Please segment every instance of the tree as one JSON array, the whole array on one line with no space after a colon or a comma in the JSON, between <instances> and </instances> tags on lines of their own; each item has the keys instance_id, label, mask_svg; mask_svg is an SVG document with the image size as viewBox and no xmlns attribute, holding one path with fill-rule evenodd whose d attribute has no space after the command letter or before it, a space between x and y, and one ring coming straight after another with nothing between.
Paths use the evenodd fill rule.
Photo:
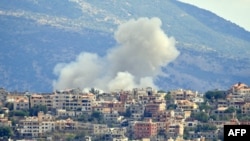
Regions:
<instances>
[{"instance_id":1,"label":"tree","mask_svg":"<svg viewBox=\"0 0 250 141\"><path fill-rule=\"evenodd\" d=\"M29 109L29 115L32 116L37 116L38 114L38 112L43 111L45 113L47 113L48 110L46 106L44 105L35 105L35 106Z\"/></svg>"},{"instance_id":2,"label":"tree","mask_svg":"<svg viewBox=\"0 0 250 141\"><path fill-rule=\"evenodd\" d=\"M217 129L217 127L213 125L209 124L206 124L202 125L197 125L195 129L195 132L200 132L213 131Z\"/></svg>"},{"instance_id":3,"label":"tree","mask_svg":"<svg viewBox=\"0 0 250 141\"><path fill-rule=\"evenodd\" d=\"M232 107L230 107L223 112L225 113L232 113L236 112L236 109L235 108L231 106Z\"/></svg>"},{"instance_id":4,"label":"tree","mask_svg":"<svg viewBox=\"0 0 250 141\"><path fill-rule=\"evenodd\" d=\"M173 110L177 108L177 105L175 104L171 104L167 106L167 110Z\"/></svg>"},{"instance_id":5,"label":"tree","mask_svg":"<svg viewBox=\"0 0 250 141\"><path fill-rule=\"evenodd\" d=\"M207 122L209 119L209 117L207 113L203 112L192 112L191 117L199 121L203 122Z\"/></svg>"},{"instance_id":6,"label":"tree","mask_svg":"<svg viewBox=\"0 0 250 141\"><path fill-rule=\"evenodd\" d=\"M99 90L95 89L96 88L92 88L88 91L91 93L95 94L96 95L100 93Z\"/></svg>"},{"instance_id":7,"label":"tree","mask_svg":"<svg viewBox=\"0 0 250 141\"><path fill-rule=\"evenodd\" d=\"M91 115L91 119L90 117L89 121L94 121L98 123L103 123L104 122L104 118L102 113L97 111L94 111Z\"/></svg>"},{"instance_id":8,"label":"tree","mask_svg":"<svg viewBox=\"0 0 250 141\"><path fill-rule=\"evenodd\" d=\"M17 116L22 117L30 115L29 114L29 112L24 110L14 110L9 112L9 117Z\"/></svg>"},{"instance_id":9,"label":"tree","mask_svg":"<svg viewBox=\"0 0 250 141\"><path fill-rule=\"evenodd\" d=\"M127 108L125 114L124 112L124 117L129 118L131 117L131 113L130 108Z\"/></svg>"},{"instance_id":10,"label":"tree","mask_svg":"<svg viewBox=\"0 0 250 141\"><path fill-rule=\"evenodd\" d=\"M164 98L165 98L166 101L171 101L172 99L171 94L169 93L167 93Z\"/></svg>"},{"instance_id":11,"label":"tree","mask_svg":"<svg viewBox=\"0 0 250 141\"><path fill-rule=\"evenodd\" d=\"M0 126L0 137L8 137L8 138L12 136L13 136L13 132L11 128L6 126Z\"/></svg>"},{"instance_id":12,"label":"tree","mask_svg":"<svg viewBox=\"0 0 250 141\"><path fill-rule=\"evenodd\" d=\"M216 90L212 91L207 91L205 94L205 98L209 99L207 100L212 100L213 98L217 100L218 99L225 99L226 97L226 91L219 90Z\"/></svg>"},{"instance_id":13,"label":"tree","mask_svg":"<svg viewBox=\"0 0 250 141\"><path fill-rule=\"evenodd\" d=\"M14 109L14 104L9 102L7 102L6 104L5 102L5 107L7 107L10 111Z\"/></svg>"},{"instance_id":14,"label":"tree","mask_svg":"<svg viewBox=\"0 0 250 141\"><path fill-rule=\"evenodd\" d=\"M205 112L207 112L212 109L211 106L207 105L204 101L204 103L199 104L199 107L200 111L205 110Z\"/></svg>"}]
</instances>

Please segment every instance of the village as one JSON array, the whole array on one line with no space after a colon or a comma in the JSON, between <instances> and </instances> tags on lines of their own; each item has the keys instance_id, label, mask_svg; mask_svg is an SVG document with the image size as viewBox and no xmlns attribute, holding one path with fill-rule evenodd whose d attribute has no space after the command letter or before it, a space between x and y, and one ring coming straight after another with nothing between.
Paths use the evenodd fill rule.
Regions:
<instances>
[{"instance_id":1,"label":"village","mask_svg":"<svg viewBox=\"0 0 250 141\"><path fill-rule=\"evenodd\" d=\"M101 92L93 88L88 92L84 92L80 89L75 89L59 90L49 93L10 92L1 87L0 92L0 140L35 141L50 141L54 140L69 141L171 141L204 141L223 140L223 129L224 125L233 125L250 124L250 91L250 87L246 84L239 82L230 86L225 90L212 90L205 93L200 93L196 91L182 89L178 89L169 91L155 90L150 87L142 88L136 88L127 91L121 90L114 91L110 93Z\"/></svg>"}]
</instances>

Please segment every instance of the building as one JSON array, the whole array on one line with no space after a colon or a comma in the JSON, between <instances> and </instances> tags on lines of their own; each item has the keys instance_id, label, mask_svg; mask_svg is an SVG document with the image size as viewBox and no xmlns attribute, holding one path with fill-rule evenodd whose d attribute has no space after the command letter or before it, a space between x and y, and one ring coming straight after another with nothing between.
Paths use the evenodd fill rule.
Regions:
<instances>
[{"instance_id":1,"label":"building","mask_svg":"<svg viewBox=\"0 0 250 141\"><path fill-rule=\"evenodd\" d=\"M188 100L176 100L175 103L177 104L177 108L183 109L185 111L193 111L197 109L198 109L198 105L195 103Z\"/></svg>"},{"instance_id":2,"label":"building","mask_svg":"<svg viewBox=\"0 0 250 141\"><path fill-rule=\"evenodd\" d=\"M29 109L29 98L26 96L19 96L21 97L16 97L18 98L14 99L13 105L13 109L16 110Z\"/></svg>"},{"instance_id":3,"label":"building","mask_svg":"<svg viewBox=\"0 0 250 141\"><path fill-rule=\"evenodd\" d=\"M154 114L158 112L165 111L166 109L166 102L164 101L152 101L154 102L147 103L145 106L145 112L149 113Z\"/></svg>"},{"instance_id":4,"label":"building","mask_svg":"<svg viewBox=\"0 0 250 141\"><path fill-rule=\"evenodd\" d=\"M184 132L184 124L182 123L169 123L171 124L167 125L167 129L166 129L168 137L172 137L175 138L179 136L183 136Z\"/></svg>"},{"instance_id":5,"label":"building","mask_svg":"<svg viewBox=\"0 0 250 141\"><path fill-rule=\"evenodd\" d=\"M171 91L170 94L171 94L171 98L173 98L175 100L190 100L194 99L197 95L197 92L192 92L194 91L188 90L179 89L177 90Z\"/></svg>"},{"instance_id":6,"label":"building","mask_svg":"<svg viewBox=\"0 0 250 141\"><path fill-rule=\"evenodd\" d=\"M157 123L152 122L151 118L150 120L146 121L136 121L134 125L134 135L136 139L149 138L153 136L157 135Z\"/></svg>"},{"instance_id":7,"label":"building","mask_svg":"<svg viewBox=\"0 0 250 141\"><path fill-rule=\"evenodd\" d=\"M32 117L25 117L25 119L20 120L20 125L19 123L17 131L18 130L21 136L26 137L41 137L46 136L46 133L53 131L55 128L55 122L53 116L52 116L48 114L44 114L43 112L39 112L37 118L36 116Z\"/></svg>"}]
</instances>

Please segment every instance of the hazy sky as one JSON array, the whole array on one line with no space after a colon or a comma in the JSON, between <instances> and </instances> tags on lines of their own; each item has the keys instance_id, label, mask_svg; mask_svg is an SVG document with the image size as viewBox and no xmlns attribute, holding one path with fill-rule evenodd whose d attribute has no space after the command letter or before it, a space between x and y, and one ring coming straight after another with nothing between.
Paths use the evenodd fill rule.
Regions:
<instances>
[{"instance_id":1,"label":"hazy sky","mask_svg":"<svg viewBox=\"0 0 250 141\"><path fill-rule=\"evenodd\" d=\"M211 11L219 16L232 22L240 26L249 31L250 31L250 0L178 0L180 1L192 4L198 7Z\"/></svg>"}]
</instances>

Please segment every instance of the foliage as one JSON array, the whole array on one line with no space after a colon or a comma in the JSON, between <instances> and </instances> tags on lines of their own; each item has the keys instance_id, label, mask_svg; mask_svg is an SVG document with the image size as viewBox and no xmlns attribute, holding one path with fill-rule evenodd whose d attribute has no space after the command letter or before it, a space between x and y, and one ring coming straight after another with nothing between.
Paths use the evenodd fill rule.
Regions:
<instances>
[{"instance_id":1,"label":"foliage","mask_svg":"<svg viewBox=\"0 0 250 141\"><path fill-rule=\"evenodd\" d=\"M213 125L209 124L206 124L202 125L197 125L195 128L195 132L200 132L213 131L217 129L217 127Z\"/></svg>"},{"instance_id":2,"label":"foliage","mask_svg":"<svg viewBox=\"0 0 250 141\"><path fill-rule=\"evenodd\" d=\"M87 122L89 119L89 115L87 114L84 114L80 115L77 119L77 121Z\"/></svg>"},{"instance_id":3,"label":"foliage","mask_svg":"<svg viewBox=\"0 0 250 141\"><path fill-rule=\"evenodd\" d=\"M165 98L166 101L168 101L172 100L171 94L169 93L167 93L164 98Z\"/></svg>"},{"instance_id":4,"label":"foliage","mask_svg":"<svg viewBox=\"0 0 250 141\"><path fill-rule=\"evenodd\" d=\"M13 136L13 132L11 128L6 126L0 126L0 137L9 137Z\"/></svg>"},{"instance_id":5,"label":"foliage","mask_svg":"<svg viewBox=\"0 0 250 141\"><path fill-rule=\"evenodd\" d=\"M205 98L209 99L207 100L212 100L213 98L216 99L225 99L226 97L226 91L216 90L212 91L207 91L205 94Z\"/></svg>"},{"instance_id":6,"label":"foliage","mask_svg":"<svg viewBox=\"0 0 250 141\"><path fill-rule=\"evenodd\" d=\"M184 139L188 139L189 135L190 130L191 131L195 131L195 128L193 127L185 127L184 129L184 133L183 137Z\"/></svg>"},{"instance_id":7,"label":"foliage","mask_svg":"<svg viewBox=\"0 0 250 141\"><path fill-rule=\"evenodd\" d=\"M5 102L5 107L7 107L10 111L14 109L14 104L9 102L7 102L6 104Z\"/></svg>"},{"instance_id":8,"label":"foliage","mask_svg":"<svg viewBox=\"0 0 250 141\"><path fill-rule=\"evenodd\" d=\"M208 105L204 102L200 104L199 103L199 108L201 111L204 110L207 112L212 109L212 107Z\"/></svg>"},{"instance_id":9,"label":"foliage","mask_svg":"<svg viewBox=\"0 0 250 141\"><path fill-rule=\"evenodd\" d=\"M167 110L173 110L177 108L177 105L175 104L171 104L167 106Z\"/></svg>"},{"instance_id":10,"label":"foliage","mask_svg":"<svg viewBox=\"0 0 250 141\"><path fill-rule=\"evenodd\" d=\"M89 118L89 121L91 122L100 123L98 124L103 123L104 123L104 118L102 113L97 111L95 111L91 114L91 118Z\"/></svg>"},{"instance_id":11,"label":"foliage","mask_svg":"<svg viewBox=\"0 0 250 141\"><path fill-rule=\"evenodd\" d=\"M207 113L203 112L192 112L191 117L199 121L203 122L207 122L209 119L209 117Z\"/></svg>"},{"instance_id":12,"label":"foliage","mask_svg":"<svg viewBox=\"0 0 250 141\"><path fill-rule=\"evenodd\" d=\"M9 117L17 116L22 117L30 115L29 114L29 112L25 110L14 110L9 112Z\"/></svg>"},{"instance_id":13,"label":"foliage","mask_svg":"<svg viewBox=\"0 0 250 141\"><path fill-rule=\"evenodd\" d=\"M125 114L124 112L124 117L129 118L131 117L131 113L130 108L127 108Z\"/></svg>"},{"instance_id":14,"label":"foliage","mask_svg":"<svg viewBox=\"0 0 250 141\"><path fill-rule=\"evenodd\" d=\"M163 90L158 90L157 93L167 93Z\"/></svg>"},{"instance_id":15,"label":"foliage","mask_svg":"<svg viewBox=\"0 0 250 141\"><path fill-rule=\"evenodd\" d=\"M1 106L0 108L0 114L4 114L4 109L3 111Z\"/></svg>"},{"instance_id":16,"label":"foliage","mask_svg":"<svg viewBox=\"0 0 250 141\"><path fill-rule=\"evenodd\" d=\"M225 113L232 113L236 112L236 109L234 107L230 107L223 112Z\"/></svg>"},{"instance_id":17,"label":"foliage","mask_svg":"<svg viewBox=\"0 0 250 141\"><path fill-rule=\"evenodd\" d=\"M35 106L29 109L29 115L32 116L37 116L38 114L38 112L43 111L45 113L47 113L48 110L46 106L44 105L35 105Z\"/></svg>"},{"instance_id":18,"label":"foliage","mask_svg":"<svg viewBox=\"0 0 250 141\"><path fill-rule=\"evenodd\" d=\"M92 88L88 91L91 93L96 95L100 93L100 91L94 88Z\"/></svg>"}]
</instances>

